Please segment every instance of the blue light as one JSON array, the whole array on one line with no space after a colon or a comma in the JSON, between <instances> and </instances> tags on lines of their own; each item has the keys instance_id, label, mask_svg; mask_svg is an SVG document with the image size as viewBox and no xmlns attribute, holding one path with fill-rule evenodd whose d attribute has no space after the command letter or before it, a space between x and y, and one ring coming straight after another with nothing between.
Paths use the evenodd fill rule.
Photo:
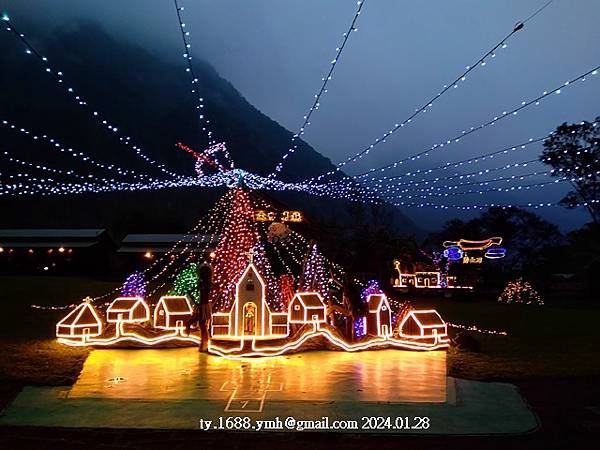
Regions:
<instances>
[{"instance_id":1,"label":"blue light","mask_svg":"<svg viewBox=\"0 0 600 450\"><path fill-rule=\"evenodd\" d=\"M464 252L458 247L451 247L444 250L443 255L450 261L454 261L462 259L464 255Z\"/></svg>"},{"instance_id":2,"label":"blue light","mask_svg":"<svg viewBox=\"0 0 600 450\"><path fill-rule=\"evenodd\" d=\"M505 257L506 255L507 250L505 248L499 247L491 247L485 252L484 256L489 259L499 259Z\"/></svg>"},{"instance_id":3,"label":"blue light","mask_svg":"<svg viewBox=\"0 0 600 450\"><path fill-rule=\"evenodd\" d=\"M1 19L3 20L1 21L6 21L6 22L10 21L10 19L8 15L4 13L3 12Z\"/></svg>"}]
</instances>

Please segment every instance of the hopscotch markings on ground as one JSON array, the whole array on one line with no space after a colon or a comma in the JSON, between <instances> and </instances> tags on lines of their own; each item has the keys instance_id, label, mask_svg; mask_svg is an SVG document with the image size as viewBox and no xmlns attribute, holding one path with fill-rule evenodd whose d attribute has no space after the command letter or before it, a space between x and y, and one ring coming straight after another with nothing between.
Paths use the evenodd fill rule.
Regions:
<instances>
[{"instance_id":1,"label":"hopscotch markings on ground","mask_svg":"<svg viewBox=\"0 0 600 450\"><path fill-rule=\"evenodd\" d=\"M227 381L221 386L220 391L232 391L224 410L226 412L254 412L259 413L263 412L266 397L268 392L283 391L283 383L272 382L270 374L266 380L257 382L253 380L238 383L230 380Z\"/></svg>"}]
</instances>

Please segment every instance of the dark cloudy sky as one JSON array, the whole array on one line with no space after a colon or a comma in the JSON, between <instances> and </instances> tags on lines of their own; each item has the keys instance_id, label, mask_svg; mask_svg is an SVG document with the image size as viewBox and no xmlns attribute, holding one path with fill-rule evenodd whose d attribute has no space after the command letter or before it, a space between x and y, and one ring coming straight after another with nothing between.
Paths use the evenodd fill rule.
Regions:
<instances>
[{"instance_id":1,"label":"dark cloudy sky","mask_svg":"<svg viewBox=\"0 0 600 450\"><path fill-rule=\"evenodd\" d=\"M314 148L335 162L353 154L408 115L512 29L514 25L544 4L547 0L433 0L427 1L367 0L357 26L338 65L334 77L305 137ZM182 0L184 18L191 35L192 55L206 59L255 106L290 130L298 128L355 10L356 0ZM528 23L490 63L474 72L458 89L454 89L435 106L377 149L372 155L349 167L348 173L355 173L417 152L518 105L600 64L600 0L555 0L548 8ZM131 41L160 57L180 62L183 71L182 47L172 0L0 0L0 9L9 12L16 24L23 18L37 26L27 34L40 36L79 17L96 18L113 37ZM581 84L571 86L548 100L429 157L421 166L475 156L546 134L563 121L591 120L600 113L600 75ZM553 186L505 198L508 203L560 200L567 186ZM568 229L589 220L584 213L555 208L537 212ZM406 214L433 227L458 213L411 209ZM542 146L536 146L519 155L485 164L489 167L537 157ZM465 204L485 202L485 196L472 195L462 200Z\"/></svg>"}]
</instances>

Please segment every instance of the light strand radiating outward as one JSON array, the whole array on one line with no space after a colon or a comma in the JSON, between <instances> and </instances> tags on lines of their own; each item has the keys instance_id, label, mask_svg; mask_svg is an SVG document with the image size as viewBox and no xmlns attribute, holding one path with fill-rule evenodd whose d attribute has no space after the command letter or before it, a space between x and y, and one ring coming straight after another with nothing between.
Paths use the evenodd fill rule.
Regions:
<instances>
[{"instance_id":1,"label":"light strand radiating outward","mask_svg":"<svg viewBox=\"0 0 600 450\"><path fill-rule=\"evenodd\" d=\"M319 109L321 98L324 94L328 92L327 87L330 80L350 36L353 32L357 31L356 24L366 0L359 0L357 3L357 8L352 21L347 31L343 35L342 43L336 48L334 59L330 62L330 66L326 76L322 78L322 83L320 89L314 96L314 100L308 112L304 115L302 124L292 138L291 145L283 156L281 161L267 177L272 178L281 171L286 159L297 150L298 143L297 142L304 133L306 129L311 123L311 117L315 111Z\"/></svg>"},{"instance_id":2,"label":"light strand radiating outward","mask_svg":"<svg viewBox=\"0 0 600 450\"><path fill-rule=\"evenodd\" d=\"M195 74L192 62L191 47L189 40L190 33L182 19L182 12L184 8L178 0L173 0L175 7L180 31L184 48L183 56L186 61L186 71L189 75L191 80L191 92L194 96L196 103L195 107L201 130L205 133L208 141L208 147L214 146L216 142L213 137L213 132L210 128L210 121L207 117L205 109L204 99L199 90L199 81ZM233 163L230 159L225 146L219 148L223 150L225 159L227 160L231 169L233 169Z\"/></svg>"},{"instance_id":3,"label":"light strand radiating outward","mask_svg":"<svg viewBox=\"0 0 600 450\"><path fill-rule=\"evenodd\" d=\"M13 130L27 136L35 141L44 141L54 150L60 152L77 159L85 163L107 171L116 172L118 175L139 180L153 181L156 180L147 174L139 173L131 169L124 169L115 164L100 163L84 153L70 147L67 147L57 140L45 134L37 134L31 131L26 128L17 126L17 125L6 120L0 120L0 124L5 127Z\"/></svg>"},{"instance_id":4,"label":"light strand radiating outward","mask_svg":"<svg viewBox=\"0 0 600 450\"><path fill-rule=\"evenodd\" d=\"M369 145L358 152L356 154L337 164L335 169L313 178L309 181L320 180L341 170L344 166L365 156L371 152L374 148L383 143L385 143L387 138L400 129L411 123L413 119L430 109L436 101L453 88L458 88L460 83L465 81L468 74L478 67L482 67L487 65L487 60L495 58L497 49L503 49L507 47L506 43L512 36L523 28L524 22L519 22L508 35L503 38L475 62L467 66L463 72L451 82L443 85L442 90L436 94L406 118L400 122L395 124L391 129L377 138Z\"/></svg>"},{"instance_id":5,"label":"light strand radiating outward","mask_svg":"<svg viewBox=\"0 0 600 450\"><path fill-rule=\"evenodd\" d=\"M196 158L196 176L177 175L149 157L125 135L96 111L68 84L65 76L22 35L14 27L7 16L1 17L6 29L24 45L25 53L38 59L45 70L65 92L70 99L91 115L94 122L136 153L139 157L169 176L158 179L140 170L124 169L116 164L101 162L44 134L38 134L1 118L0 125L7 129L48 146L54 151L62 153L72 162L83 163L110 173L94 173L91 166L81 171L61 165L57 162L54 166L27 160L15 154L14 149L1 149L0 158L33 173L0 174L0 196L58 195L196 187L234 187L245 186L250 189L303 192L312 195L368 203L388 202L394 206L444 209L453 208L464 210L494 207L510 208L514 206L536 208L557 206L559 202L544 202L540 203L520 201L521 205L487 203L474 205L460 204L442 204L429 201L415 201L492 192L522 191L564 182L581 182L584 178L567 170L530 172L480 180L479 176L546 162L533 159L484 168L467 173L455 173L447 176L431 175L438 170L442 171L492 160L497 156L529 149L553 135L533 137L524 142L477 156L388 176L385 172L408 162L418 160L458 142L467 136L492 126L507 118L516 116L523 110L564 91L578 82L584 82L599 71L597 66L551 90L527 100L477 125L466 128L424 150L380 167L374 167L365 172L330 182L317 182L326 176L334 174L347 164L363 157L397 130L412 122L414 118L426 112L442 96L460 85L472 71L489 63L498 49L506 47L506 41L519 31L530 18L517 24L510 33L429 100L373 143L325 174L292 184L275 179L288 156L294 152L322 98L351 33L357 30L355 26L364 4L359 0L352 22L340 45L317 94L297 133L293 135L292 144L272 173L264 177L235 168L224 143L215 141L204 111L204 99L200 94L198 81L193 70L189 32L183 20L181 0L174 0L180 30L185 50L186 70L191 78L191 89L201 127L208 135L208 148L197 152L181 143L176 144ZM289 273L289 262L298 262L296 243L292 240L273 249L269 246L255 249L261 252L276 252ZM525 184L520 183L528 177L549 175L555 177L552 181L538 180ZM222 154L228 164L223 164L216 158ZM598 201L593 200L576 206L585 206ZM467 190L458 190L464 186L475 186ZM532 16L536 15L547 6L549 2ZM507 183L493 187L494 183ZM36 171L45 172L41 176ZM593 173L585 176L597 176Z\"/></svg>"},{"instance_id":6,"label":"light strand radiating outward","mask_svg":"<svg viewBox=\"0 0 600 450\"><path fill-rule=\"evenodd\" d=\"M148 163L156 167L161 171L171 176L176 176L178 175L168 170L164 165L159 163L150 157L137 145L133 143L130 136L124 136L119 133L119 129L107 120L96 110L91 108L83 97L76 92L75 88L66 83L64 73L56 68L49 62L48 58L42 55L25 37L25 35L19 32L7 16L3 16L3 20L7 31L12 32L21 42L25 47L26 54L35 56L41 63L44 67L46 72L53 76L56 81L61 87L70 99L80 106L89 110L92 118L100 127L109 131L116 136L118 136L118 140L131 149L142 159Z\"/></svg>"},{"instance_id":7,"label":"light strand radiating outward","mask_svg":"<svg viewBox=\"0 0 600 450\"><path fill-rule=\"evenodd\" d=\"M544 141L548 137L555 133L551 132L548 136L537 138L531 138L526 142L524 142L487 153L464 159L453 161L448 161L437 166L427 168L410 170L402 174L390 176L385 176L376 179L374 178L362 181L363 184L381 184L388 181L400 179L407 177L415 177L420 174L427 175L438 170L447 170L451 168L457 168L466 165L470 165L493 159L497 156L527 149L534 144ZM420 182L426 182L436 180L437 178L431 179L421 179ZM396 183L394 186L402 185L403 183ZM415 181L411 181L404 184L409 184Z\"/></svg>"},{"instance_id":8,"label":"light strand radiating outward","mask_svg":"<svg viewBox=\"0 0 600 450\"><path fill-rule=\"evenodd\" d=\"M571 86L577 82L582 82L586 81L589 75L597 75L600 65L598 65L580 75L568 80L561 85L549 91L545 91L540 95L528 101L522 101L520 105L510 110L505 110L500 114L478 125L462 130L460 134L433 145L428 149L380 167L370 169L363 173L353 176L356 179L361 179L373 174L375 172L382 172L386 170L392 169L405 162L417 160L424 156L428 156L432 151L441 150L454 143L458 143L463 138L495 124L502 120L516 115L521 111L533 105L539 105L540 102L554 94L561 94L563 89Z\"/></svg>"}]
</instances>

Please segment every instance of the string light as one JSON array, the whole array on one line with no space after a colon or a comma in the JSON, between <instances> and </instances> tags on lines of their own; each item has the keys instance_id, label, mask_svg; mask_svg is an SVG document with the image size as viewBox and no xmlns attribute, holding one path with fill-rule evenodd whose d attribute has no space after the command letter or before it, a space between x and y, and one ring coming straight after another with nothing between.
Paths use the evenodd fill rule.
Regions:
<instances>
[{"instance_id":1,"label":"string light","mask_svg":"<svg viewBox=\"0 0 600 450\"><path fill-rule=\"evenodd\" d=\"M123 135L119 133L119 128L111 123L101 114L95 109L91 109L87 102L81 95L77 93L74 87L68 85L63 72L51 65L47 57L41 55L35 47L26 39L24 34L18 32L13 23L7 20L6 30L13 33L25 47L27 53L36 57L42 65L47 73L51 74L56 81L70 99L79 106L88 110L91 117L97 125L118 137L118 141L130 148L142 159L162 172L174 177L178 175L166 169L165 165L159 163L150 157L137 145L132 142L131 137Z\"/></svg>"},{"instance_id":2,"label":"string light","mask_svg":"<svg viewBox=\"0 0 600 450\"><path fill-rule=\"evenodd\" d=\"M407 177L415 177L420 174L427 175L437 170L447 170L451 168L457 168L466 165L471 165L493 159L499 155L506 155L513 152L520 152L524 150L529 149L532 145L543 141L555 133L551 131L547 136L527 139L528 141L483 154L470 158L447 162L430 168L416 169L398 175L390 176L386 175L380 178L373 177L362 181L363 184L380 183L386 181L401 179ZM432 179L420 179L421 182L428 182ZM396 183L395 186L402 185L402 183Z\"/></svg>"},{"instance_id":3,"label":"string light","mask_svg":"<svg viewBox=\"0 0 600 450\"><path fill-rule=\"evenodd\" d=\"M453 81L443 86L442 90L435 95L418 108L412 114L402 121L396 124L388 131L379 137L372 143L354 155L337 164L335 169L318 176L310 179L309 182L316 180L318 181L339 171L346 165L367 155L376 147L381 144L386 142L387 138L400 129L411 123L413 119L430 109L436 101L453 88L457 88L459 84L465 81L468 74L479 67L483 67L487 64L486 60L491 59L496 57L496 51L507 47L506 43L512 36L523 28L524 22L519 22L510 33L497 43L473 64L466 66L466 70L463 72Z\"/></svg>"},{"instance_id":4,"label":"string light","mask_svg":"<svg viewBox=\"0 0 600 450\"><path fill-rule=\"evenodd\" d=\"M183 56L186 61L186 70L191 80L191 93L192 93L196 103L195 107L201 130L206 133L209 147L216 143L213 138L213 133L209 127L210 122L206 115L205 108L204 99L200 94L198 84L199 81L195 74L192 62L191 47L189 40L190 33L182 19L182 12L184 9L177 0L174 0L174 3L180 31L184 48ZM231 167L233 170L233 164L230 160Z\"/></svg>"},{"instance_id":5,"label":"string light","mask_svg":"<svg viewBox=\"0 0 600 450\"><path fill-rule=\"evenodd\" d=\"M509 334L505 331L502 331L490 329L481 328L475 325L465 325L457 324L449 322L446 322L447 325L452 328L463 329L463 330L472 331L484 334L506 336Z\"/></svg>"},{"instance_id":6,"label":"string light","mask_svg":"<svg viewBox=\"0 0 600 450\"><path fill-rule=\"evenodd\" d=\"M20 133L35 141L43 141L47 143L51 149L60 152L77 159L87 164L109 171L114 171L123 176L128 176L135 179L151 181L155 179L146 174L140 174L134 170L124 169L114 164L110 164L100 163L84 153L64 145L62 143L46 134L38 134L31 131L26 128L17 125L5 119L1 119L0 124L5 127ZM112 182L115 180L109 180Z\"/></svg>"},{"instance_id":7,"label":"string light","mask_svg":"<svg viewBox=\"0 0 600 450\"><path fill-rule=\"evenodd\" d=\"M275 177L282 169L287 158L297 150L298 146L297 142L304 133L306 129L311 123L310 121L313 114L319 109L322 96L328 92L327 86L340 59L343 51L349 38L352 33L357 31L356 24L366 0L357 1L357 8L352 21L347 31L343 35L342 43L335 49L335 56L331 62L327 74L321 79L322 83L320 89L314 96L314 100L311 106L303 118L303 122L291 139L291 145L283 155L280 161L272 172L268 176L269 179Z\"/></svg>"},{"instance_id":8,"label":"string light","mask_svg":"<svg viewBox=\"0 0 600 450\"><path fill-rule=\"evenodd\" d=\"M145 276L143 272L136 271L131 274L126 278L125 282L122 287L121 292L122 297L145 297L146 293L146 287Z\"/></svg>"},{"instance_id":9,"label":"string light","mask_svg":"<svg viewBox=\"0 0 600 450\"><path fill-rule=\"evenodd\" d=\"M514 303L531 305L530 304L540 305L538 306L545 305L539 294L532 286L529 282L523 280L523 278L519 278L516 280L509 282L497 300L502 303L512 304Z\"/></svg>"},{"instance_id":10,"label":"string light","mask_svg":"<svg viewBox=\"0 0 600 450\"><path fill-rule=\"evenodd\" d=\"M370 169L366 172L353 176L354 179L361 179L375 172L382 172L394 168L403 163L416 160L430 155L431 152L444 149L451 144L460 142L461 139L469 135L496 124L500 121L509 117L514 117L521 111L533 105L539 105L539 103L567 86L569 87L578 82L584 82L589 75L596 75L600 66L596 66L582 74L549 91L545 91L540 95L530 100L521 102L519 106L513 108L512 110L504 111L500 114L476 126L473 126L467 129L463 129L460 134L433 145L428 149L380 167Z\"/></svg>"}]
</instances>

